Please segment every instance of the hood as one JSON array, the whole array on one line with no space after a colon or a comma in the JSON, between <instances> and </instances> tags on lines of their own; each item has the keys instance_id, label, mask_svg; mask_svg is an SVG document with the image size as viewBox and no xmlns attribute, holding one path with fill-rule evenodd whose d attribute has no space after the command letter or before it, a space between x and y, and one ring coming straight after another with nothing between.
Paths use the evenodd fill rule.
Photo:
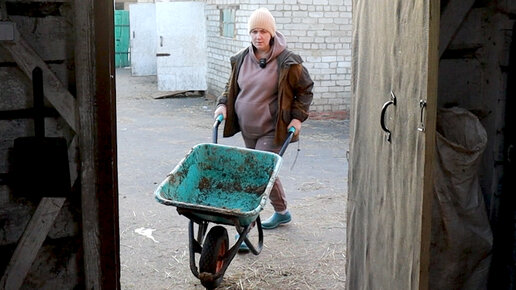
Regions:
<instances>
[{"instance_id":1,"label":"hood","mask_svg":"<svg viewBox=\"0 0 516 290\"><path fill-rule=\"evenodd\" d=\"M273 44L271 56L267 59L267 62L272 61L270 60L274 59L280 54L287 48L287 43L286 39L283 34L278 31L276 31L276 35L274 38L274 42Z\"/></svg>"},{"instance_id":2,"label":"hood","mask_svg":"<svg viewBox=\"0 0 516 290\"><path fill-rule=\"evenodd\" d=\"M283 34L282 34L278 31L276 31L276 36L274 37L274 41L271 49L271 53L267 60L267 64L268 63L277 58L287 47L286 39L285 38ZM254 60L258 62L258 60L255 55L253 48L254 46L251 44L248 49L249 53L250 53L254 56Z\"/></svg>"}]
</instances>

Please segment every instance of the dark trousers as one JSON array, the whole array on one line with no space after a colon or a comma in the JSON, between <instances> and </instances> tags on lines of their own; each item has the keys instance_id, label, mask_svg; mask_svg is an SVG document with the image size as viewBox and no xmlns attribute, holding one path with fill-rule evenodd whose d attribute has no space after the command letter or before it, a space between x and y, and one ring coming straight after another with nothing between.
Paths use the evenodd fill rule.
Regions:
<instances>
[{"instance_id":1,"label":"dark trousers","mask_svg":"<svg viewBox=\"0 0 516 290\"><path fill-rule=\"evenodd\" d=\"M242 134L245 145L247 148L271 152L278 153L282 146L275 146L273 141L274 139L274 133L272 132L271 134L267 135L257 138L249 138ZM285 193L282 185L279 179L280 178L276 178L274 185L270 192L269 199L275 211L279 212L283 211L287 209L287 202Z\"/></svg>"}]
</instances>

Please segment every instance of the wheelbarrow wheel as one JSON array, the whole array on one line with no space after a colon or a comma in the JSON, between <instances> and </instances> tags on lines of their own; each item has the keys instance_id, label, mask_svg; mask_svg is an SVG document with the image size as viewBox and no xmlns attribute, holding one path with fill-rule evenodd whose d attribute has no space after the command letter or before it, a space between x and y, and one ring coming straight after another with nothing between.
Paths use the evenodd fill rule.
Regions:
<instances>
[{"instance_id":1,"label":"wheelbarrow wheel","mask_svg":"<svg viewBox=\"0 0 516 290\"><path fill-rule=\"evenodd\" d=\"M215 274L223 268L224 264L224 257L229 247L229 241L227 231L223 226L214 226L208 233L202 248L199 264L200 272L205 272ZM217 279L213 280L207 279L201 279L201 283L208 289L213 289L219 286L223 279L223 274Z\"/></svg>"}]
</instances>

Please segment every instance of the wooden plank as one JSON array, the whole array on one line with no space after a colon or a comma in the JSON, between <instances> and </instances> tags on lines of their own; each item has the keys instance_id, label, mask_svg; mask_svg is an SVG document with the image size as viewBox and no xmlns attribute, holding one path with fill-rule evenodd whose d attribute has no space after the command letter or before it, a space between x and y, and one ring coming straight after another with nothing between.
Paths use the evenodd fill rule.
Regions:
<instances>
[{"instance_id":1,"label":"wooden plank","mask_svg":"<svg viewBox=\"0 0 516 290\"><path fill-rule=\"evenodd\" d=\"M114 8L112 2L101 0L74 0L74 21L76 41L75 46L76 81L78 109L78 118L81 130L79 134L79 148L81 160L82 225L84 255L85 289L120 289L119 231L118 224L118 198L116 162L116 133L114 69L114 33L113 20Z\"/></svg>"},{"instance_id":2,"label":"wooden plank","mask_svg":"<svg viewBox=\"0 0 516 290\"><path fill-rule=\"evenodd\" d=\"M35 67L39 67L43 70L44 88L45 98L51 103L64 119L73 131L77 132L76 117L75 113L76 109L75 99L53 72L52 72L48 66L22 37L17 30L16 34L17 36L15 41L11 42L0 42L3 47L10 52L11 55L22 71L32 80L32 72Z\"/></svg>"},{"instance_id":3,"label":"wooden plank","mask_svg":"<svg viewBox=\"0 0 516 290\"><path fill-rule=\"evenodd\" d=\"M100 246L101 256L102 289L120 289L120 267L118 193L116 138L116 109L115 74L114 13L114 7L113 2L102 0L94 0L94 15L95 63L95 103L97 107L93 107L95 123L94 131L95 141L95 148L103 148L95 150L95 160L97 160L97 192L99 208L99 231L102 238Z\"/></svg>"},{"instance_id":4,"label":"wooden plank","mask_svg":"<svg viewBox=\"0 0 516 290\"><path fill-rule=\"evenodd\" d=\"M419 290L425 290L429 289L429 275L431 236L432 205L434 184L433 177L435 147L436 119L438 103L439 53L438 55L438 47L440 20L440 0L433 0L428 3L430 3L429 37L428 46L427 88L426 92L427 98L425 114L425 128L424 153L422 209L421 221L420 268L419 279L420 281Z\"/></svg>"},{"instance_id":5,"label":"wooden plank","mask_svg":"<svg viewBox=\"0 0 516 290\"><path fill-rule=\"evenodd\" d=\"M426 238L428 211L426 191L425 168L430 147L425 146L431 141L434 126L427 126L425 131L419 131L421 111L420 101L424 99L434 112L437 96L436 87L439 26L439 0L409 1L404 0L386 1L355 1L353 6L354 20L353 38L361 40L354 43L352 52L359 59L353 62L353 74L354 86L351 118L348 205L348 233L346 257L347 261L346 289L428 289L428 242L421 239ZM391 90L399 101L387 111L387 125L392 131L392 142L387 142L381 129L379 117L386 101L390 100ZM395 54L378 54L377 51L390 50L400 52ZM385 28L401 26L405 28L400 30ZM378 67L388 68L379 72Z\"/></svg>"},{"instance_id":6,"label":"wooden plank","mask_svg":"<svg viewBox=\"0 0 516 290\"><path fill-rule=\"evenodd\" d=\"M74 0L74 23L76 40L75 47L76 81L79 123L81 127L79 134L79 147L81 167L81 198L82 226L84 257L85 289L101 289L102 281L99 220L99 202L96 194L98 181L96 176L95 157L95 141L93 111L92 105L94 101L95 91L95 75L91 68L95 67L94 56L95 52L94 29L94 23L92 19L94 0Z\"/></svg>"},{"instance_id":7,"label":"wooden plank","mask_svg":"<svg viewBox=\"0 0 516 290\"><path fill-rule=\"evenodd\" d=\"M34 214L28 224L15 250L0 282L0 289L19 289L22 285L25 278L30 269L33 262L47 235L62 207L66 198L48 198L44 197L40 202Z\"/></svg>"},{"instance_id":8,"label":"wooden plank","mask_svg":"<svg viewBox=\"0 0 516 290\"><path fill-rule=\"evenodd\" d=\"M75 136L74 136L71 142L68 147L68 159L69 165L70 179L71 183L70 185L72 188L78 176L78 164L77 155L79 143L77 135Z\"/></svg>"},{"instance_id":9,"label":"wooden plank","mask_svg":"<svg viewBox=\"0 0 516 290\"><path fill-rule=\"evenodd\" d=\"M446 6L444 11L441 13L440 28L440 32L439 57L441 57L453 39L456 33L460 27L476 0L450 0Z\"/></svg>"},{"instance_id":10,"label":"wooden plank","mask_svg":"<svg viewBox=\"0 0 516 290\"><path fill-rule=\"evenodd\" d=\"M58 2L67 3L72 1L69 0L30 0L30 2ZM20 0L4 0L7 2L20 2Z\"/></svg>"},{"instance_id":11,"label":"wooden plank","mask_svg":"<svg viewBox=\"0 0 516 290\"><path fill-rule=\"evenodd\" d=\"M2 19L3 20L8 18L6 6L6 2L4 1L0 1L0 19Z\"/></svg>"},{"instance_id":12,"label":"wooden plank","mask_svg":"<svg viewBox=\"0 0 516 290\"><path fill-rule=\"evenodd\" d=\"M25 119L33 119L36 114L36 110L32 108L27 108L29 109L21 109L4 111L0 111L0 120L4 120ZM46 108L42 108L42 115L45 117L58 117L59 115L57 111L52 108L48 108L44 107Z\"/></svg>"}]
</instances>

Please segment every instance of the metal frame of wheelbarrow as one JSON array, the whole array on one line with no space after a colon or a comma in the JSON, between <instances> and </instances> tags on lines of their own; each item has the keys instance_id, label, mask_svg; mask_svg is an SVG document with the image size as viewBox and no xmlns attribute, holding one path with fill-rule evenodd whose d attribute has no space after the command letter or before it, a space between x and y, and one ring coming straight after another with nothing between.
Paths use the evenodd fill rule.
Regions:
<instances>
[{"instance_id":1,"label":"metal frame of wheelbarrow","mask_svg":"<svg viewBox=\"0 0 516 290\"><path fill-rule=\"evenodd\" d=\"M196 210L177 207L178 214L186 216L189 220L189 246L190 268L194 276L200 279L203 285L212 285L216 280L221 278L225 273L230 263L237 253L242 242L245 242L251 252L255 255L259 255L263 247L263 231L259 213L254 221L247 225L242 226L239 220L236 216L208 211ZM195 254L197 253L202 255L202 251L205 237L209 222L197 215L207 215L220 217L225 220L232 221L232 223L218 222L218 223L235 226L238 233L239 237L235 244L226 251L222 258L223 266L215 273L208 273L206 272L200 273L195 260ZM295 131L295 127L291 127L288 131L287 137L278 154L282 156L292 139ZM258 243L257 248L247 237L248 233L256 224L258 232ZM218 134L218 128L224 118L220 114L213 125L213 143L217 144ZM194 237L194 223L198 224L197 238ZM225 239L225 236L219 236L218 239ZM213 255L218 253L209 253Z\"/></svg>"},{"instance_id":2,"label":"metal frame of wheelbarrow","mask_svg":"<svg viewBox=\"0 0 516 290\"><path fill-rule=\"evenodd\" d=\"M237 253L241 244L245 241L250 251L256 255L260 254L263 247L263 231L259 214L253 223L242 227L238 218L234 216L221 214L207 211L192 210L181 208L177 208L178 213L185 216L190 220L189 225L189 246L190 268L195 277L199 278L203 282L210 282L215 281L223 276L229 265ZM219 216L232 221L234 223L223 223L227 225L234 225L239 234L239 238L232 247L227 250L222 258L223 265L216 274L204 272L201 274L196 264L195 257L196 252L201 255L203 242L209 222L195 215L197 214L208 214L214 216ZM258 246L256 247L251 243L247 237L248 234L255 224L257 225L258 233ZM194 237L195 233L194 227L194 223L198 224L197 238Z\"/></svg>"}]
</instances>

